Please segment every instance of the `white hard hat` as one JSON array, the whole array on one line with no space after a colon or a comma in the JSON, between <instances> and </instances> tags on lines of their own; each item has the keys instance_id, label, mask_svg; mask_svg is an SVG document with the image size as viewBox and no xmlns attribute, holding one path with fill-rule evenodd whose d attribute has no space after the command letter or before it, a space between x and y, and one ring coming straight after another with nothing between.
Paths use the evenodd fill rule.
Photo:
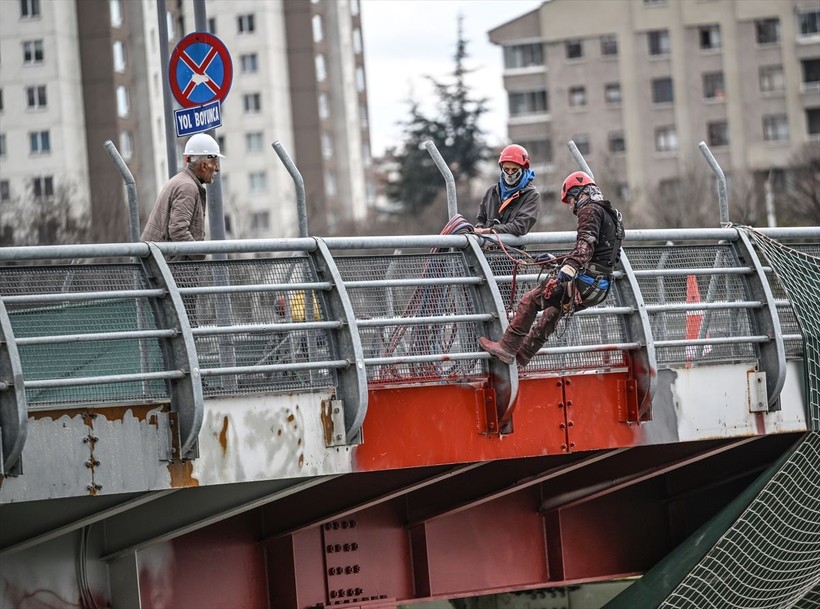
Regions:
<instances>
[{"instance_id":1,"label":"white hard hat","mask_svg":"<svg viewBox=\"0 0 820 609\"><path fill-rule=\"evenodd\" d=\"M222 158L226 158L221 153L219 145L214 138L204 133L198 133L191 136L185 145L184 156L197 156L214 155Z\"/></svg>"}]
</instances>

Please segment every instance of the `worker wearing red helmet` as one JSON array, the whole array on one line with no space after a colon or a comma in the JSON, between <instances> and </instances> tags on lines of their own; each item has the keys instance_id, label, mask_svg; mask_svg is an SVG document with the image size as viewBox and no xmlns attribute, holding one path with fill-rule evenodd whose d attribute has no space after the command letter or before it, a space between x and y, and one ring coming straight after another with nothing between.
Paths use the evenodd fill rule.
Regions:
<instances>
[{"instance_id":1,"label":"worker wearing red helmet","mask_svg":"<svg viewBox=\"0 0 820 609\"><path fill-rule=\"evenodd\" d=\"M580 171L569 175L562 184L561 199L563 203L572 206L572 211L577 217L576 243L557 274L528 292L522 297L515 314L503 336L497 343L485 337L478 338L481 348L508 365L517 360L518 366L526 366L554 331L558 322L567 311L576 311L599 304L606 298L612 283L612 274L619 257L624 231L621 215L608 201L604 200L600 190L588 174ZM536 318L539 311L543 311L541 317Z\"/></svg>"},{"instance_id":2,"label":"worker wearing red helmet","mask_svg":"<svg viewBox=\"0 0 820 609\"><path fill-rule=\"evenodd\" d=\"M522 146L513 144L503 148L499 158L500 173L498 182L487 190L481 202L475 225L477 233L488 233L492 231L520 236L524 235L530 231L537 221L540 201L540 194L532 182L535 176L534 171L530 169L529 156L526 150Z\"/></svg>"}]
</instances>

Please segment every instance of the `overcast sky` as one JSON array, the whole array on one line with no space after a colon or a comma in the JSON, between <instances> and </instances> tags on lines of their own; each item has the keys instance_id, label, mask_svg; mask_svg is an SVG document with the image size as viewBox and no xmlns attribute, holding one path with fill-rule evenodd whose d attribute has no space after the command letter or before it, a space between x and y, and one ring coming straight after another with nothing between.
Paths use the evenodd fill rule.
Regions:
<instances>
[{"instance_id":1,"label":"overcast sky","mask_svg":"<svg viewBox=\"0 0 820 609\"><path fill-rule=\"evenodd\" d=\"M457 30L457 16L461 12L468 55L466 67L473 70L467 81L474 97L488 97L489 110L484 116L482 125L492 145L506 140L506 120L507 104L502 79L502 49L488 41L487 32L540 6L543 0L360 0L369 104L370 133L373 156L381 156L387 147L394 146L402 142L402 127L397 123L408 119L409 113L407 101L411 94L422 103L434 97L425 76L446 80L453 69Z\"/></svg>"}]
</instances>

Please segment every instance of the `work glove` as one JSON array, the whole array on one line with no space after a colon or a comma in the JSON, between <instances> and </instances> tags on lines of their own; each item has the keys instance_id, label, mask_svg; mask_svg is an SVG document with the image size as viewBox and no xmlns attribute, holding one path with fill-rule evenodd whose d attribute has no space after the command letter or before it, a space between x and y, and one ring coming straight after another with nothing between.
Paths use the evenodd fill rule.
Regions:
<instances>
[{"instance_id":1,"label":"work glove","mask_svg":"<svg viewBox=\"0 0 820 609\"><path fill-rule=\"evenodd\" d=\"M536 256L534 260L538 263L544 263L551 262L555 260L555 256L553 254L546 252L547 253L542 253Z\"/></svg>"},{"instance_id":2,"label":"work glove","mask_svg":"<svg viewBox=\"0 0 820 609\"><path fill-rule=\"evenodd\" d=\"M569 264L564 264L560 269L558 273L557 278L559 282L567 282L575 279L577 274L577 270L573 266Z\"/></svg>"}]
</instances>

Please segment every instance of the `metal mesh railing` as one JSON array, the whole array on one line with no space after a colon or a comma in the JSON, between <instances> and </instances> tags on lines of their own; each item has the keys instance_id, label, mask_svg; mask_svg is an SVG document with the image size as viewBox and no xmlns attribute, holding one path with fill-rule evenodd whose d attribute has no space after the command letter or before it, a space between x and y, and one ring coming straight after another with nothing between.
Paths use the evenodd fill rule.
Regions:
<instances>
[{"instance_id":1,"label":"metal mesh railing","mask_svg":"<svg viewBox=\"0 0 820 609\"><path fill-rule=\"evenodd\" d=\"M452 380L468 379L482 374L483 370L477 349L477 340L482 332L474 287L479 279L472 278L462 252L448 252L438 254L353 257L336 258L336 263L346 283L357 319L370 381L388 383L403 381Z\"/></svg>"},{"instance_id":2,"label":"metal mesh railing","mask_svg":"<svg viewBox=\"0 0 820 609\"><path fill-rule=\"evenodd\" d=\"M310 258L303 256L169 264L180 291L194 334L199 363L204 375L203 394L207 396L229 395L304 390L332 387L336 382L335 370L331 367L298 369L298 364L331 360L329 330L307 326L312 322L325 322L329 319L323 291L314 287L299 287L318 283ZM229 374L209 375L209 371L222 368L245 369ZM297 364L286 369L274 368L284 364Z\"/></svg>"},{"instance_id":3,"label":"metal mesh railing","mask_svg":"<svg viewBox=\"0 0 820 609\"><path fill-rule=\"evenodd\" d=\"M58 265L38 268L16 267L3 269L0 294L4 299L14 330L22 365L26 373L26 397L31 409L68 403L80 405L159 400L167 397L164 380L136 380L51 387L48 380L76 377L96 378L163 371L164 366L156 340L133 335L157 330L156 319L152 312L150 298L134 294L134 290L148 290L140 265L90 265ZM130 332L132 336L116 338Z\"/></svg>"},{"instance_id":4,"label":"metal mesh railing","mask_svg":"<svg viewBox=\"0 0 820 609\"><path fill-rule=\"evenodd\" d=\"M612 309L623 304L617 280L608 297L602 304L561 320L547 344L522 372L526 375L547 372L556 372L618 369L626 366L626 358L623 350L617 349L598 350L590 348L603 345L622 344L630 341L622 314L612 313ZM545 275L539 273L539 267L525 264L527 260L521 258L522 264L516 269L515 261L501 251L488 253L487 257L497 281L509 319L513 315L521 297L546 279ZM562 256L566 251L552 251L553 255ZM531 256L537 256L540 252L532 251Z\"/></svg>"}]
</instances>

